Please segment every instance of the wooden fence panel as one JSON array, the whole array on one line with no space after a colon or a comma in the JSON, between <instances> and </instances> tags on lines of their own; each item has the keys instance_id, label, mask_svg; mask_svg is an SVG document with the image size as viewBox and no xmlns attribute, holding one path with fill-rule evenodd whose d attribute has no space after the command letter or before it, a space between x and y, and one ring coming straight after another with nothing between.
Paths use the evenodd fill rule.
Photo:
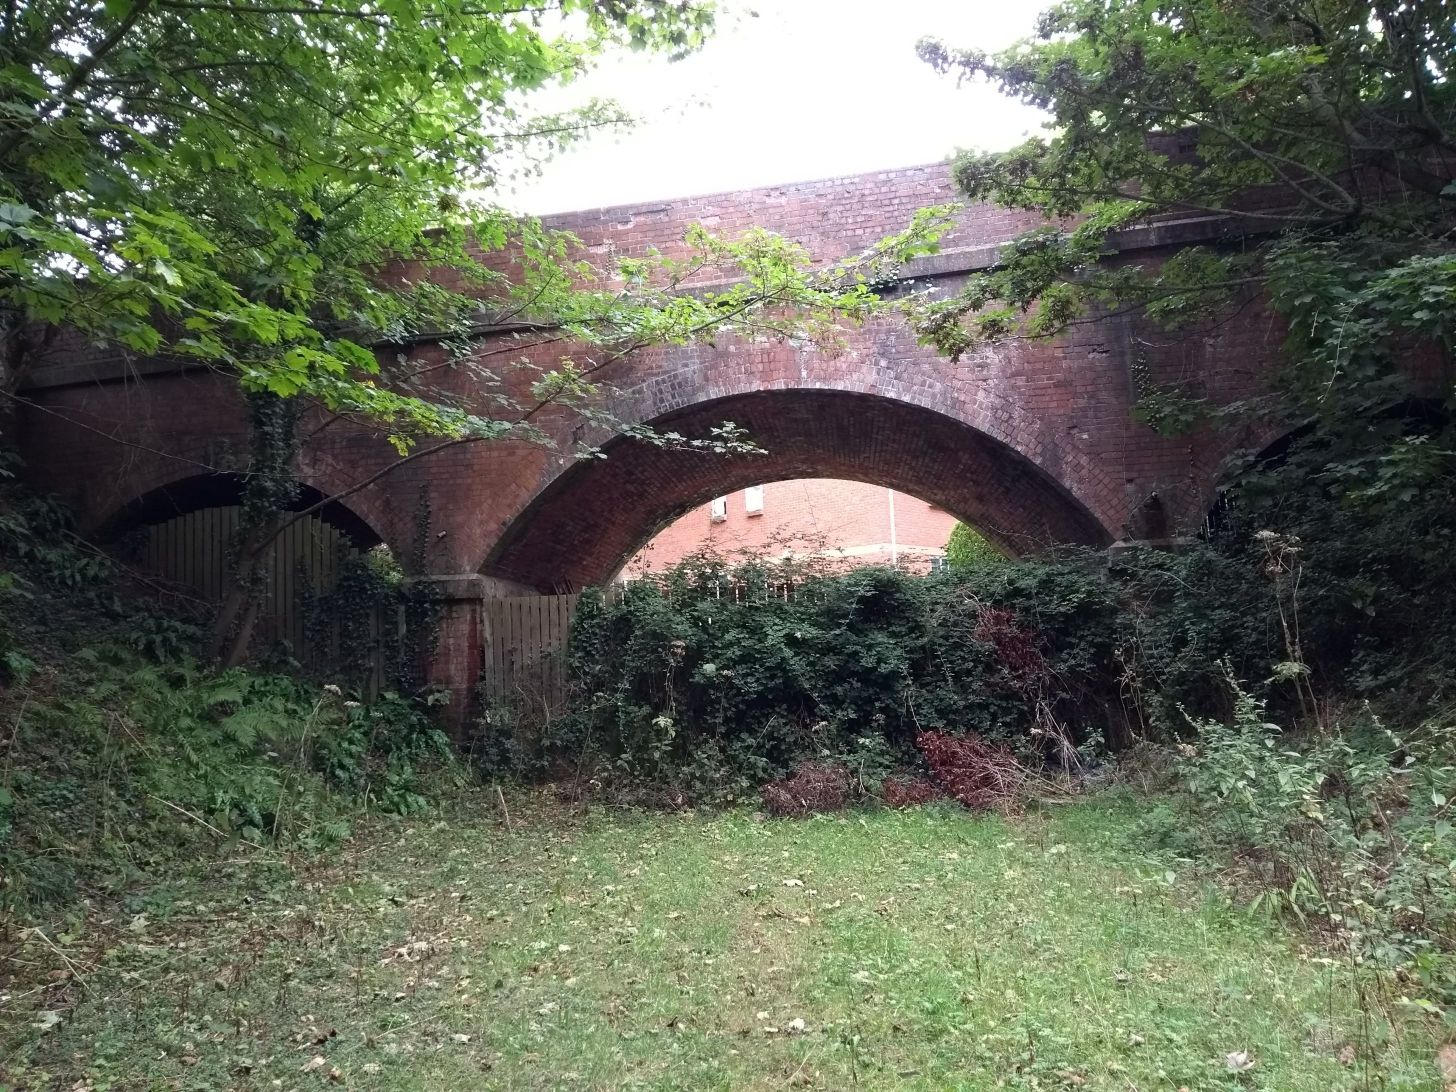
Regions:
<instances>
[{"instance_id":1,"label":"wooden fence panel","mask_svg":"<svg viewBox=\"0 0 1456 1092\"><path fill-rule=\"evenodd\" d=\"M337 631L321 634L310 631L306 590L328 591L339 577L341 560L359 553L341 530L312 516L291 523L275 540L269 562L269 584L263 594L264 608L255 631L259 648L287 641L300 663L319 671L337 661L339 638ZM237 506L215 506L188 513L149 527L142 558L145 569L168 582L186 588L196 597L209 602L219 602L229 585L229 551L239 523L240 510ZM373 662L367 689L372 696L384 685L385 661L382 638L398 630L402 620L376 616L369 622Z\"/></svg>"},{"instance_id":2,"label":"wooden fence panel","mask_svg":"<svg viewBox=\"0 0 1456 1092\"><path fill-rule=\"evenodd\" d=\"M573 595L525 596L485 600L482 612L483 667L481 680L482 696L487 703L524 706L534 713L553 714L563 706L569 694L565 655L571 620L579 595Z\"/></svg>"},{"instance_id":3,"label":"wooden fence panel","mask_svg":"<svg viewBox=\"0 0 1456 1092\"><path fill-rule=\"evenodd\" d=\"M564 705L569 687L565 654L571 621L579 594L515 597L487 600L482 611L483 643L482 688L487 702L525 706L534 714L551 715ZM260 648L286 641L299 661L314 670L323 670L338 659L338 632L317 633L309 626L305 589L327 590L338 580L340 560L358 552L338 529L312 516L295 522L282 532L274 544L264 611L256 629ZM200 509L150 527L144 554L145 568L165 580L187 588L200 599L216 602L228 587L228 553L241 513L235 505ZM375 662L368 690L376 694L384 682L386 641L403 624L400 618L374 617L369 625Z\"/></svg>"}]
</instances>

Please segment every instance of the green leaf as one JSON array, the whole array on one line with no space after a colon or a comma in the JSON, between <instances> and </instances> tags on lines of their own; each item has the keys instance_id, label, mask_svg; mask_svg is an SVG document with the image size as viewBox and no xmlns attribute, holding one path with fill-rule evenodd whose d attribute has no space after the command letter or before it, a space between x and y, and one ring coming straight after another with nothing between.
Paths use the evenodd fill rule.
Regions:
<instances>
[{"instance_id":1,"label":"green leaf","mask_svg":"<svg viewBox=\"0 0 1456 1092\"><path fill-rule=\"evenodd\" d=\"M24 224L34 219L38 213L26 205L13 203L0 203L0 224L13 227Z\"/></svg>"}]
</instances>

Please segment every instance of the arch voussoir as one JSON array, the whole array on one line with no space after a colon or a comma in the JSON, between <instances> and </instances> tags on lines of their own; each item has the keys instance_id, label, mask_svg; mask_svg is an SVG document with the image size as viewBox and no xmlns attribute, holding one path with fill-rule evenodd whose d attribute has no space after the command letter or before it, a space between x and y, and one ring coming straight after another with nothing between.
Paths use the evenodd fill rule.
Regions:
<instances>
[{"instance_id":1,"label":"arch voussoir","mask_svg":"<svg viewBox=\"0 0 1456 1092\"><path fill-rule=\"evenodd\" d=\"M714 496L760 482L805 477L838 477L886 485L928 500L976 526L1006 551L1021 554L1060 544L1105 546L1113 537L1086 505L1022 454L963 421L920 405L854 389L799 386L755 390L703 400L651 420L659 428L694 435L727 418L744 426L765 451L760 455L714 455L619 439L606 444L606 458L571 465L545 485L506 530L481 568L487 575L544 591L571 590L605 581L654 534L678 516Z\"/></svg>"}]
</instances>

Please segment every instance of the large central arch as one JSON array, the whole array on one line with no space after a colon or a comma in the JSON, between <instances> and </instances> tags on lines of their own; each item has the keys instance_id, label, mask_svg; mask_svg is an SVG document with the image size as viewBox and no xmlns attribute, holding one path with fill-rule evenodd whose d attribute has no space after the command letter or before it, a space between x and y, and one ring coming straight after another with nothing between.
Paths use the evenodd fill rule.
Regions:
<instances>
[{"instance_id":1,"label":"large central arch","mask_svg":"<svg viewBox=\"0 0 1456 1092\"><path fill-rule=\"evenodd\" d=\"M962 421L919 405L877 395L810 388L792 388L721 397L664 414L650 423L659 430L699 436L726 419L744 427L766 454L723 456L618 439L605 446L606 458L577 462L544 488L508 526L485 562L484 574L545 592L571 590L606 582L626 560L672 520L712 498L756 483L804 477L847 478L891 487L927 500L972 524L1008 553L1020 555L1061 543L1105 547L1113 537L1080 501L1022 454Z\"/></svg>"}]
</instances>

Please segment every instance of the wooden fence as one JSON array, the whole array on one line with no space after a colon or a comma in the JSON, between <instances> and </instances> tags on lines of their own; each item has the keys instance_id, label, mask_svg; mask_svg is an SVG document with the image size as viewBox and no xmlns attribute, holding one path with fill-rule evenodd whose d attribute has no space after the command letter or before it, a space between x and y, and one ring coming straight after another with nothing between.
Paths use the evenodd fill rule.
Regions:
<instances>
[{"instance_id":1,"label":"wooden fence","mask_svg":"<svg viewBox=\"0 0 1456 1092\"><path fill-rule=\"evenodd\" d=\"M326 677L339 670L341 653L338 628L321 632L308 618L309 593L328 591L338 578L340 567L361 552L343 532L313 515L290 523L274 541L268 561L269 578L254 635L254 649L261 652L286 642L294 658L311 670ZM187 589L198 598L213 604L221 599L230 581L228 554L241 517L239 506L216 506L200 509L148 527L140 561L146 570L170 584ZM369 620L368 643L372 656L364 687L371 696L386 684L386 659L383 648L402 622L398 618L382 616L382 610Z\"/></svg>"},{"instance_id":2,"label":"wooden fence","mask_svg":"<svg viewBox=\"0 0 1456 1092\"><path fill-rule=\"evenodd\" d=\"M562 708L568 696L566 649L570 623L579 595L524 596L485 600L482 611L483 641L482 699L489 705L508 705L532 715L552 716Z\"/></svg>"},{"instance_id":3,"label":"wooden fence","mask_svg":"<svg viewBox=\"0 0 1456 1092\"><path fill-rule=\"evenodd\" d=\"M310 588L326 590L334 584L340 563L359 552L338 528L310 515L287 526L272 545L269 561L269 582L258 624L258 637L265 646L286 640L296 652L304 649L308 641L305 592ZM145 568L166 580L190 588L200 598L212 603L221 600L229 579L228 551L237 529L241 509L237 506L219 506L200 509L149 527L143 557Z\"/></svg>"},{"instance_id":4,"label":"wooden fence","mask_svg":"<svg viewBox=\"0 0 1456 1092\"><path fill-rule=\"evenodd\" d=\"M482 698L487 704L508 705L532 716L552 716L564 706L568 693L566 648L570 625L579 594L515 597L485 600L482 612ZM326 673L338 658L338 634L319 633L309 625L306 591L327 591L336 581L340 565L360 552L340 530L312 516L291 524L274 543L269 566L270 578L256 632L255 648L262 650L286 641L297 661ZM238 506L218 506L198 510L149 527L141 561L149 572L210 602L219 601L228 585L228 550L241 517ZM373 618L374 646L384 645L385 630L397 628L398 619ZM380 687L385 662L378 650L369 685L371 693Z\"/></svg>"}]
</instances>

